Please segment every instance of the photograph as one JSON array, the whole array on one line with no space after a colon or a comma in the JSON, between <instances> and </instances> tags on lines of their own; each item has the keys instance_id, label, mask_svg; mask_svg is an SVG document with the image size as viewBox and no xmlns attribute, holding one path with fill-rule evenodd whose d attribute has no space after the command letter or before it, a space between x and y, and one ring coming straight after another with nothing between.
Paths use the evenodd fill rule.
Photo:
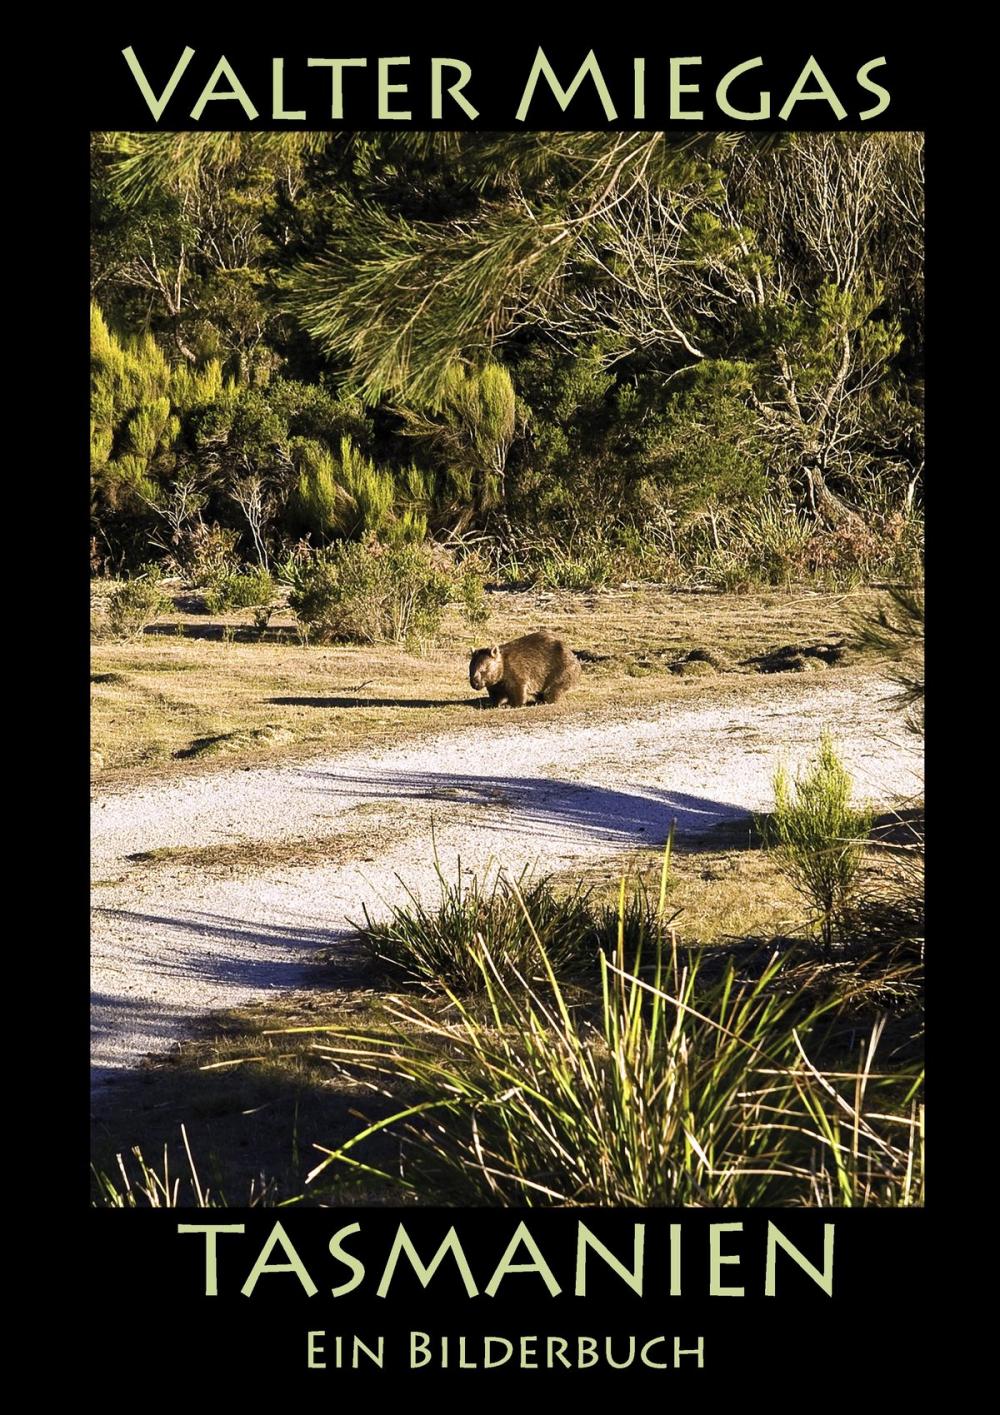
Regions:
<instances>
[{"instance_id":1,"label":"photograph","mask_svg":"<svg viewBox=\"0 0 1000 1415\"><path fill-rule=\"evenodd\" d=\"M567 1282L545 1250L549 1228L574 1249L577 1297L589 1267L642 1298L646 1250L681 1296L681 1232L698 1296L771 1297L789 1272L820 1301L832 1295L834 1220L924 1205L924 132L863 120L891 84L870 62L846 93L811 57L769 95L750 62L721 75L699 59L669 60L669 113L636 58L625 105L591 60L537 61L509 85L527 120L488 126L469 64L391 59L273 60L266 104L228 61L135 47L117 62L150 121L90 128L90 1210L173 1210L171 1238L201 1286L388 1295L394 1281L429 1303L439 1265L470 1299L537 1278L553 1297ZM516 1313L451 1364L520 1366L669 1365L681 1319L577 1361L579 1337L517 1337ZM301 1326L301 1366L383 1366L385 1337L359 1335L327 1306ZM448 1365L438 1337L410 1332L409 1367ZM559 126L579 87L609 122ZM404 114L406 84L427 89L436 124ZM462 1222L492 1224L488 1258L463 1247ZM734 1233L760 1210L739 1286ZM367 85L380 104L353 127L349 101ZM307 1255L291 1224L318 1236Z\"/></svg>"}]
</instances>

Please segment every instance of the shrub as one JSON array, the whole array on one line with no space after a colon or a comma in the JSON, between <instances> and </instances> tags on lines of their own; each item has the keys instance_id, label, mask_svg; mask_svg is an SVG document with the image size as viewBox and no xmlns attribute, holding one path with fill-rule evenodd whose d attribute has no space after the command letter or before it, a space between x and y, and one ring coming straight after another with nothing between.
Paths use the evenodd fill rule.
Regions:
<instances>
[{"instance_id":1,"label":"shrub","mask_svg":"<svg viewBox=\"0 0 1000 1415\"><path fill-rule=\"evenodd\" d=\"M338 456L319 441L300 437L292 441L292 458L298 474L289 499L288 509L292 522L307 532L324 539L330 536L386 539L395 543L422 542L427 530L426 504L430 481L412 466L397 473L378 466L356 446L348 435L340 439Z\"/></svg>"},{"instance_id":2,"label":"shrub","mask_svg":"<svg viewBox=\"0 0 1000 1415\"><path fill-rule=\"evenodd\" d=\"M794 887L813 905L824 946L829 948L856 883L863 855L864 842L871 828L874 813L867 807L858 808L851 806L852 780L836 753L829 735L824 734L817 759L797 775L793 785L785 768L780 768L774 778L775 809L770 817L758 822L765 844L779 851L786 872Z\"/></svg>"},{"instance_id":3,"label":"shrub","mask_svg":"<svg viewBox=\"0 0 1000 1415\"><path fill-rule=\"evenodd\" d=\"M163 613L170 609L171 601L161 592L159 571L151 568L144 577L131 580L120 586L113 592L108 601L108 621L112 636L121 639L130 639L138 637Z\"/></svg>"},{"instance_id":4,"label":"shrub","mask_svg":"<svg viewBox=\"0 0 1000 1415\"><path fill-rule=\"evenodd\" d=\"M294 568L290 604L309 638L365 643L387 642L419 646L436 639L445 607L455 597L465 596L452 564L429 545L386 545L371 540L364 543L342 543Z\"/></svg>"},{"instance_id":5,"label":"shrub","mask_svg":"<svg viewBox=\"0 0 1000 1415\"><path fill-rule=\"evenodd\" d=\"M336 529L338 519L338 503L343 494L338 487L337 478L338 467L329 448L312 439L299 438L292 443L293 461L298 474L290 496L289 513L292 521L311 533L324 536Z\"/></svg>"},{"instance_id":6,"label":"shrub","mask_svg":"<svg viewBox=\"0 0 1000 1415\"><path fill-rule=\"evenodd\" d=\"M191 585L197 588L211 585L221 577L235 573L237 562L236 549L239 538L238 531L215 524L207 525L199 521L188 530L185 541L176 557L178 568L185 573Z\"/></svg>"},{"instance_id":7,"label":"shrub","mask_svg":"<svg viewBox=\"0 0 1000 1415\"><path fill-rule=\"evenodd\" d=\"M217 613L246 608L256 610L255 621L261 630L265 627L272 611L277 588L274 578L266 569L259 567L236 573L224 573L216 577L205 595L205 606L209 613Z\"/></svg>"}]
</instances>

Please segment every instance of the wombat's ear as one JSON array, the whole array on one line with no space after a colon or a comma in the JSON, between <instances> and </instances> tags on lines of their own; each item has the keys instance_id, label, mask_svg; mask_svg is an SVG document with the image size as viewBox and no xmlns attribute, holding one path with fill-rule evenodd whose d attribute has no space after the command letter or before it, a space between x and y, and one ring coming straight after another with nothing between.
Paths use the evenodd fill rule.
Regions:
<instances>
[{"instance_id":1,"label":"wombat's ear","mask_svg":"<svg viewBox=\"0 0 1000 1415\"><path fill-rule=\"evenodd\" d=\"M500 649L498 645L493 645L490 650L490 658L496 658L500 657Z\"/></svg>"}]
</instances>

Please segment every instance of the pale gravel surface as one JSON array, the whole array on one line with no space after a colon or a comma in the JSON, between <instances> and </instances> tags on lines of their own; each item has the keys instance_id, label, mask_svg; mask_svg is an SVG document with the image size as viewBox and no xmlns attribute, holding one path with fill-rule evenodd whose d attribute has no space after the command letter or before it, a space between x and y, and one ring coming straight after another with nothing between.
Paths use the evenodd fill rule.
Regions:
<instances>
[{"instance_id":1,"label":"pale gravel surface","mask_svg":"<svg viewBox=\"0 0 1000 1415\"><path fill-rule=\"evenodd\" d=\"M636 846L663 842L673 818L681 834L770 806L772 773L781 760L792 766L814 752L822 729L829 728L862 796L883 807L913 799L923 791L919 742L905 730L885 680L838 671L822 677L748 678L745 693L713 703L710 688L693 698L618 714L560 714L558 708L484 714L483 723L389 748L185 777L122 791L95 791L92 814L92 875L95 882L92 954L92 1075L98 1089L111 1073L173 1046L202 1014L305 985L311 957L345 939L364 902L373 914L403 897L404 885L419 893L436 890L431 831L443 870L480 872L492 862L516 872L529 862L546 871L592 862ZM228 876L175 863L131 864L127 856L152 849L331 837L341 833L368 842L350 863L281 865Z\"/></svg>"}]
</instances>

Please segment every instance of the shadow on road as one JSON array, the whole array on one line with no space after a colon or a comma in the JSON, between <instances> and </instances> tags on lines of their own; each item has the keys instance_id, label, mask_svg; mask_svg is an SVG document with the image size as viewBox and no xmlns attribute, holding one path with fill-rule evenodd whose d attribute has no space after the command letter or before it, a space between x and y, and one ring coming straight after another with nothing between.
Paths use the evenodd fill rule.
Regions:
<instances>
[{"instance_id":1,"label":"shadow on road","mask_svg":"<svg viewBox=\"0 0 1000 1415\"><path fill-rule=\"evenodd\" d=\"M268 945L301 947L305 953L342 946L353 936L348 928L329 929L258 922L198 911L176 915L148 913L124 909L100 908L94 914L140 926L154 926L163 931L165 950L156 963L162 973L189 976L203 974L215 981L264 986L293 985L292 977L299 980L308 957L301 960L277 958L266 950ZM197 943L199 937L243 945L245 949L262 948L258 957L250 950L227 957L214 951L202 952L182 945ZM328 964L323 963L324 975L330 977Z\"/></svg>"},{"instance_id":2,"label":"shadow on road","mask_svg":"<svg viewBox=\"0 0 1000 1415\"><path fill-rule=\"evenodd\" d=\"M604 839L615 845L662 845L675 821L678 834L700 834L723 821L745 820L749 814L743 806L651 786L635 792L541 777L517 777L427 772L395 772L391 775L347 775L325 770L302 772L315 783L320 780L331 794L371 800L402 801L411 800L487 808L497 813L494 825L506 833L534 835L557 832L561 838Z\"/></svg>"}]
</instances>

